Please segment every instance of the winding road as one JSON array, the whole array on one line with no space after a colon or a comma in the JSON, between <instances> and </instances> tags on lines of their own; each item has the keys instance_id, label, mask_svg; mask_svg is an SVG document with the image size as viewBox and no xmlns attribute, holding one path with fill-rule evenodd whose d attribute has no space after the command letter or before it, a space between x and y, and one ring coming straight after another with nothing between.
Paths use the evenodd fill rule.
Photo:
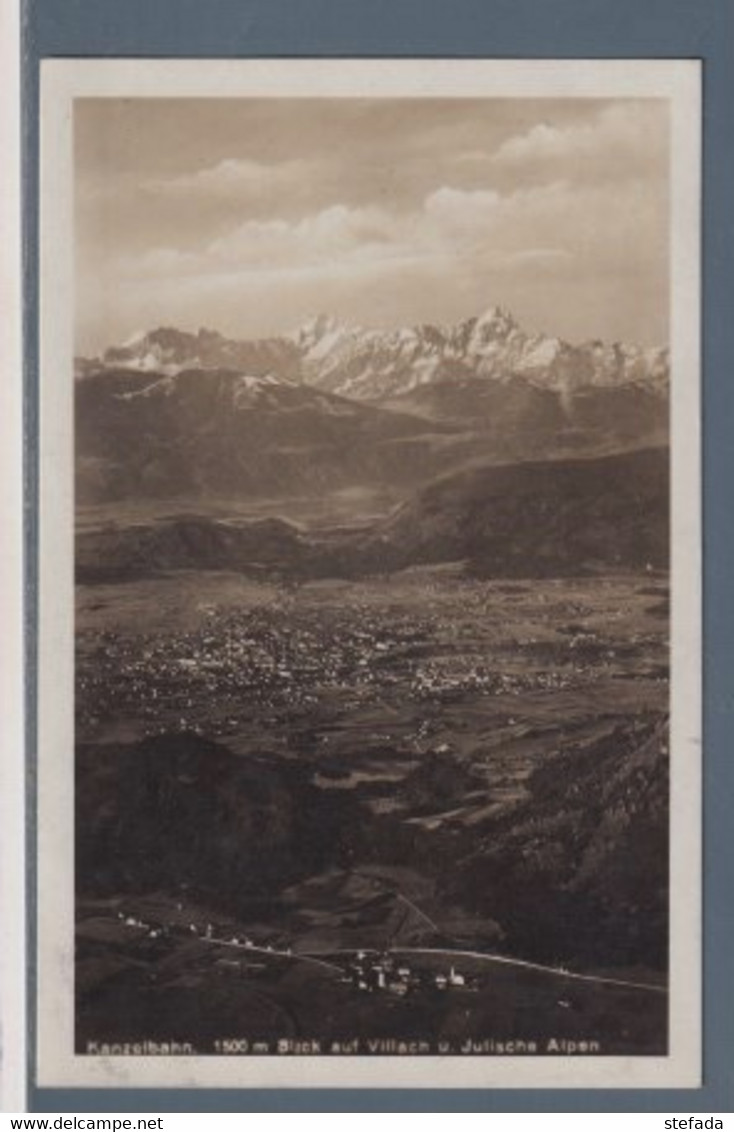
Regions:
<instances>
[{"instance_id":1,"label":"winding road","mask_svg":"<svg viewBox=\"0 0 734 1132\"><path fill-rule=\"evenodd\" d=\"M500 955L467 950L435 948L409 947L388 947L382 952L373 951L377 954L389 953L399 955L438 955L450 958L470 958L476 960L519 967L556 975L565 978L597 984L611 985L648 991L666 995L667 988L659 985L574 972L564 969ZM318 955L354 954L356 949L352 948L320 952L296 953L314 958ZM367 953L374 949L364 948Z\"/></svg>"}]
</instances>

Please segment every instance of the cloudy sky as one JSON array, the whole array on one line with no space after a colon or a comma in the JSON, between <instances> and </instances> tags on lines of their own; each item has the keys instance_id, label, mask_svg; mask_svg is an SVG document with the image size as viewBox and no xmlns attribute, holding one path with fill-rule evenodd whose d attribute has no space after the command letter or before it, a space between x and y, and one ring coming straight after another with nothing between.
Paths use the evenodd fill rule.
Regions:
<instances>
[{"instance_id":1,"label":"cloudy sky","mask_svg":"<svg viewBox=\"0 0 734 1132\"><path fill-rule=\"evenodd\" d=\"M93 353L151 326L211 327L238 338L291 331L312 314L324 311L368 326L453 322L498 303L510 308L526 328L576 340L592 337L662 344L668 337L668 112L659 100L578 100L272 99L98 99L77 101L75 111L75 220L78 353Z\"/></svg>"}]
</instances>

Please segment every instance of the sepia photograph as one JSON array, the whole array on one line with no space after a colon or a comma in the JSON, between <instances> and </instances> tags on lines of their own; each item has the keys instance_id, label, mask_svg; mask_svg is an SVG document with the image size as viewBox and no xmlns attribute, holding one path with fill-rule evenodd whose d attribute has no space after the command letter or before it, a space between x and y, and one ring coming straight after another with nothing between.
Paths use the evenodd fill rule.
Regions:
<instances>
[{"instance_id":1,"label":"sepia photograph","mask_svg":"<svg viewBox=\"0 0 734 1132\"><path fill-rule=\"evenodd\" d=\"M39 1062L50 1083L433 1084L694 1084L699 1070L699 913L697 152L699 124L697 64L324 62L288 61L210 65L57 62L47 65L42 163L42 535L39 820Z\"/></svg>"}]
</instances>

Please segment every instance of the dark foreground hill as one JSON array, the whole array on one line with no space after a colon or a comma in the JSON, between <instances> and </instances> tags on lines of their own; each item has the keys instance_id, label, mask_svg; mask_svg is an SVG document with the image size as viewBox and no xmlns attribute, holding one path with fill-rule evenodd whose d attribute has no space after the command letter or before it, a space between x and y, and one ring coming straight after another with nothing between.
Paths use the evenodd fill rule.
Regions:
<instances>
[{"instance_id":1,"label":"dark foreground hill","mask_svg":"<svg viewBox=\"0 0 734 1132\"><path fill-rule=\"evenodd\" d=\"M274 893L278 888L325 866L338 851L339 831L349 820L343 802L337 814L332 798L310 785L298 767L279 765L265 755L245 757L193 733L157 736L135 744L83 745L77 750L76 851L78 890L86 893L176 891L182 885L216 905L236 911L241 900Z\"/></svg>"},{"instance_id":2,"label":"dark foreground hill","mask_svg":"<svg viewBox=\"0 0 734 1132\"><path fill-rule=\"evenodd\" d=\"M606 952L611 963L622 965L641 963L658 970L667 967L668 837L668 765L667 720L616 727L610 735L589 746L567 746L535 770L528 782L528 795L515 811L482 830L447 883L446 893L479 912L490 913L510 929L513 945L524 955L547 958L549 954L582 962Z\"/></svg>"},{"instance_id":3,"label":"dark foreground hill","mask_svg":"<svg viewBox=\"0 0 734 1132\"><path fill-rule=\"evenodd\" d=\"M393 814L374 814L368 785L346 792L318 788L305 760L285 763L266 752L246 756L191 733L165 735L132 744L81 746L77 755L77 879L79 893L94 896L182 891L227 915L246 916L253 902L266 901L271 932L285 930L301 948L379 947L385 943L486 949L488 939L519 957L578 968L622 967L664 970L667 962L667 862L668 769L666 721L647 719L618 725L592 743L566 743L534 769L521 802L477 821L460 822L461 807L477 808L477 787L456 791L451 804L456 815L450 825L416 825L421 815L447 804L440 782L426 780L419 798L396 790L403 803Z\"/></svg>"},{"instance_id":4,"label":"dark foreground hill","mask_svg":"<svg viewBox=\"0 0 734 1132\"><path fill-rule=\"evenodd\" d=\"M364 550L365 557L392 569L414 563L467 559L473 568L487 574L529 576L573 573L603 567L631 568L668 566L668 532L669 450L662 448L631 452L595 459L557 460L475 468L438 480L416 495L376 530Z\"/></svg>"}]
</instances>

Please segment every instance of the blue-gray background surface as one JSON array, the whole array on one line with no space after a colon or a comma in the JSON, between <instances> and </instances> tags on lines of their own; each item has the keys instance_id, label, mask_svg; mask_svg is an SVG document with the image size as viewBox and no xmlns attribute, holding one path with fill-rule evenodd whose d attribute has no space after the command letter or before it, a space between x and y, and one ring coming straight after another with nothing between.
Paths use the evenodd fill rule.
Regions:
<instances>
[{"instance_id":1,"label":"blue-gray background surface","mask_svg":"<svg viewBox=\"0 0 734 1132\"><path fill-rule=\"evenodd\" d=\"M704 559L704 768L705 772L704 921L704 1086L699 1090L288 1090L30 1089L30 1111L436 1112L583 1111L732 1112L734 1095L734 771L729 734L734 711L734 528L731 518L734 477L734 143L734 0L183 0L24 0L25 237L27 494L28 506L28 635L32 677L36 592L37 259L38 83L40 60L52 56L225 57L331 57L700 58L704 69L704 293L703 297ZM29 789L33 808L35 732L29 724ZM29 719L33 719L33 682L31 677ZM31 1011L34 991L32 969L29 976Z\"/></svg>"}]
</instances>

